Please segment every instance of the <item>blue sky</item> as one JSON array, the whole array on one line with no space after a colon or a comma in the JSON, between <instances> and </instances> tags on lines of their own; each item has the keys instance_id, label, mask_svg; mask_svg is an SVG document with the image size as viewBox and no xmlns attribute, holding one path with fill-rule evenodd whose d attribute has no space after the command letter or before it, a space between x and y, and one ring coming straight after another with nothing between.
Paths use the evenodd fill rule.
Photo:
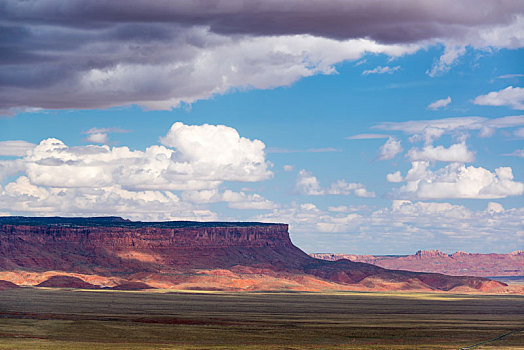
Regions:
<instances>
[{"instance_id":1,"label":"blue sky","mask_svg":"<svg viewBox=\"0 0 524 350\"><path fill-rule=\"evenodd\" d=\"M437 249L447 252L509 252L524 247L524 69L524 10L513 4L500 8L488 0L463 19L454 12L468 9L440 0L434 9L408 0L386 5L412 8L410 15L435 24L429 27L381 9L387 3L373 2L355 9L353 1L315 6L288 13L289 21L268 29L249 19L264 19L267 13L233 6L215 14L199 8L182 8L166 3L140 10L141 2L137 1L135 14L96 2L74 1L64 17L55 16L58 6L51 1L27 7L7 1L2 24L6 31L7 58L0 65L0 164L0 215L120 216L137 220L184 220L263 221L289 223L292 240L305 251L371 254L408 254L420 249ZM359 10L377 15L356 25L331 26L331 22L364 15ZM319 14L319 27L310 27L302 16L310 11ZM189 11L200 11L202 22L194 23L179 19ZM228 10L239 19L237 26L221 22ZM174 18L150 22L163 11ZM276 8L272 18L279 24L280 9ZM482 17L486 9L492 11L490 17ZM81 15L82 26L73 20Z\"/></svg>"}]
</instances>

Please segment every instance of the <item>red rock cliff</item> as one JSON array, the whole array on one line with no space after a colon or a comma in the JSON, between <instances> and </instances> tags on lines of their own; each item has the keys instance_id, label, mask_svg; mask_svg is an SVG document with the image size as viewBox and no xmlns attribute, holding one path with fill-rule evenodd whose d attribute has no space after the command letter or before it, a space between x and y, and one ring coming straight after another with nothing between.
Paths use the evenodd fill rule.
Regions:
<instances>
[{"instance_id":1,"label":"red rock cliff","mask_svg":"<svg viewBox=\"0 0 524 350\"><path fill-rule=\"evenodd\" d=\"M108 269L122 268L128 270L158 270L159 265L168 265L179 268L216 267L225 267L241 264L281 264L310 258L291 243L286 224L266 224L245 226L185 227L176 228L158 227L73 226L41 225L0 225L0 268L45 269L72 269L83 272L88 266Z\"/></svg>"},{"instance_id":2,"label":"red rock cliff","mask_svg":"<svg viewBox=\"0 0 524 350\"><path fill-rule=\"evenodd\" d=\"M460 277L387 270L376 266L344 260L333 262L312 258L291 243L286 224L173 222L155 223L132 222L118 218L46 218L0 217L0 271L18 271L42 274L50 271L125 279L131 278L136 282L147 282L149 278L176 280L192 274L201 274L202 269L227 269L261 275L266 273L273 278L302 279L312 275L322 279L342 284L360 284L366 288L448 290L463 286L475 289L483 288L490 281L478 278ZM229 274L221 270L224 277Z\"/></svg>"}]
</instances>

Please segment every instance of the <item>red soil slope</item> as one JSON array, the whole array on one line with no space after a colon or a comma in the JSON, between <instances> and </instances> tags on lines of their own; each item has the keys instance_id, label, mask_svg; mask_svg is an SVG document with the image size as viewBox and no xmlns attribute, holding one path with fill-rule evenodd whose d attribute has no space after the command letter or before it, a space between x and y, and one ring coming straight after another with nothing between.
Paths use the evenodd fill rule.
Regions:
<instances>
[{"instance_id":1,"label":"red soil slope","mask_svg":"<svg viewBox=\"0 0 524 350\"><path fill-rule=\"evenodd\" d=\"M26 285L37 284L54 275L67 275L102 286L109 287L128 282L139 282L157 288L247 290L273 290L277 289L298 290L348 289L365 290L431 290L452 291L456 289L476 291L486 291L504 288L504 284L477 277L452 277L443 275L387 270L377 266L347 260L327 261L312 258L292 244L285 224L237 223L198 223L184 222L150 223L131 222L116 218L109 219L19 218L0 218L0 278ZM71 288L74 282L70 281L62 285Z\"/></svg>"},{"instance_id":2,"label":"red soil slope","mask_svg":"<svg viewBox=\"0 0 524 350\"><path fill-rule=\"evenodd\" d=\"M341 254L311 254L311 256L320 259L331 261L335 261L341 259L347 259L352 261L368 263L389 269L399 269L413 271L439 273L456 276L462 276L466 275L483 277L498 276L524 276L524 251L515 251L508 254L474 254L462 252L458 252L448 255L437 250L435 251L418 251L415 255L401 256L384 256Z\"/></svg>"},{"instance_id":3,"label":"red soil slope","mask_svg":"<svg viewBox=\"0 0 524 350\"><path fill-rule=\"evenodd\" d=\"M63 288L69 288L90 289L97 289L101 287L86 282L79 278L70 276L61 275L57 275L50 278L45 281L38 284L37 286L40 287Z\"/></svg>"},{"instance_id":4,"label":"red soil slope","mask_svg":"<svg viewBox=\"0 0 524 350\"><path fill-rule=\"evenodd\" d=\"M19 288L19 286L18 285L11 282L10 281L0 280L0 291L3 290Z\"/></svg>"}]
</instances>

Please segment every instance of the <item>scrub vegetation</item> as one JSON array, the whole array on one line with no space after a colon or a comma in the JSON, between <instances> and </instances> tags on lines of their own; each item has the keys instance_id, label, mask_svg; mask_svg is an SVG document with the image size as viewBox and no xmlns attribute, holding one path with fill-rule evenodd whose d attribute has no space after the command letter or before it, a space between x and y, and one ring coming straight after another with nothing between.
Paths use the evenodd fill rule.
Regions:
<instances>
[{"instance_id":1,"label":"scrub vegetation","mask_svg":"<svg viewBox=\"0 0 524 350\"><path fill-rule=\"evenodd\" d=\"M328 293L280 292L189 292L164 290L132 292L127 291L51 289L45 288L20 288L0 291L0 349L255 349L458 349L488 340L524 327L524 297L511 295L460 295L454 294L352 292ZM523 349L524 332L516 332L495 342L485 344L474 349Z\"/></svg>"}]
</instances>

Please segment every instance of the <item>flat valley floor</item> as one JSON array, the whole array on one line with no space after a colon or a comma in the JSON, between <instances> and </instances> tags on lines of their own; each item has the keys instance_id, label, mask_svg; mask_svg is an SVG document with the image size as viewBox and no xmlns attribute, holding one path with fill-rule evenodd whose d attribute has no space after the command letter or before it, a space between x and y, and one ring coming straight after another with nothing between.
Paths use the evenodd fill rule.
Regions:
<instances>
[{"instance_id":1,"label":"flat valley floor","mask_svg":"<svg viewBox=\"0 0 524 350\"><path fill-rule=\"evenodd\" d=\"M146 292L102 291L31 288L20 288L0 291L0 349L272 349L461 349L508 334L498 340L476 346L470 349L524 349L524 319L524 296L430 294L426 293L381 293L343 292L339 293L243 292L184 292L162 291Z\"/></svg>"}]
</instances>

